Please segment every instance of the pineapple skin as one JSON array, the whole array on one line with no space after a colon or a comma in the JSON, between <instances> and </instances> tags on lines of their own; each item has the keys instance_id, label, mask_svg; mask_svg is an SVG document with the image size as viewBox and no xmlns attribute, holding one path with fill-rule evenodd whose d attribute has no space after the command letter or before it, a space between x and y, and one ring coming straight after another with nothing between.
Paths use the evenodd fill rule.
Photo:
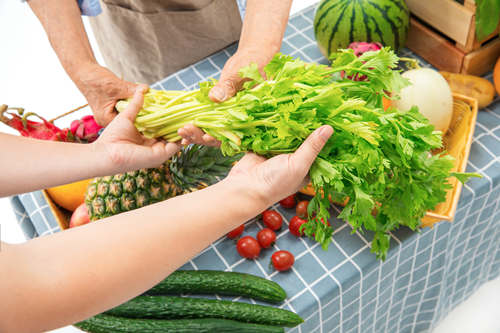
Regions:
<instances>
[{"instance_id":1,"label":"pineapple skin","mask_svg":"<svg viewBox=\"0 0 500 333\"><path fill-rule=\"evenodd\" d=\"M223 156L219 149L195 145L191 145L184 148L174 157L157 168L142 169L116 175L96 178L89 184L85 196L85 201L91 222L117 214L139 208L208 186L227 174L233 164L242 155L236 155L232 157Z\"/></svg>"}]
</instances>

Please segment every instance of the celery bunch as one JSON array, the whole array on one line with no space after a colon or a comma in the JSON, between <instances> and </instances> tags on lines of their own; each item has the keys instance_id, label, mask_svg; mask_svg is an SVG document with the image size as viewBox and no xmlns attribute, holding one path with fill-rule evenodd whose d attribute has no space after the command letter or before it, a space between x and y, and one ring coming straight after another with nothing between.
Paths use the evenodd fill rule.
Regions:
<instances>
[{"instance_id":1,"label":"celery bunch","mask_svg":"<svg viewBox=\"0 0 500 333\"><path fill-rule=\"evenodd\" d=\"M330 66L308 63L278 53L264 69L267 78L262 77L255 64L242 69L240 74L249 80L235 97L219 104L209 101L208 92L215 81L201 83L199 90L189 92L152 90L146 94L144 105L136 118L136 126L145 136L175 141L180 139L176 130L191 122L222 142L221 149L224 154L232 155L242 151L251 151L267 156L295 151L310 133L325 123L334 128L334 132L310 170L311 182L317 194L309 204L309 221L304 227L305 234L316 239L327 249L333 230L321 220L329 218L330 196L351 198L339 216L353 226L354 230L368 230L373 232L372 251L384 260L389 248L389 232L403 225L417 229L425 212L445 200L446 191L450 186L447 181L454 162L450 156L442 154L431 156L430 151L442 145L442 136L415 108L405 111L391 109L384 111L382 107L382 96L388 97L386 92L396 93L408 83L395 68L399 59L389 48L374 52L367 52L357 58L351 50L344 50L332 56ZM128 101L119 101L117 110L123 110ZM366 76L364 81L355 81L348 78ZM463 181L471 175L460 174Z\"/></svg>"}]
</instances>

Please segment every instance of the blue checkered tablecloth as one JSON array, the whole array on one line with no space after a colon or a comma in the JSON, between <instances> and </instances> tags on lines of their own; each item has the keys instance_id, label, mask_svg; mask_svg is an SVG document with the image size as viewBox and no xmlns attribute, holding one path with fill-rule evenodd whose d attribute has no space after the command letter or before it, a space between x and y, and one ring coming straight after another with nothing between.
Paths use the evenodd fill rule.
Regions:
<instances>
[{"instance_id":1,"label":"blue checkered tablecloth","mask_svg":"<svg viewBox=\"0 0 500 333\"><path fill-rule=\"evenodd\" d=\"M454 223L439 223L432 229L427 228L418 233L403 228L391 235L392 246L386 261L380 263L370 251L371 234L352 233L352 228L335 217L331 220L334 232L329 250L325 251L313 241L304 238L298 239L289 233L286 226L279 236L273 250L265 250L259 259L254 261L242 259L235 250L234 242L225 238L219 239L186 264L182 269L215 269L252 273L276 281L287 291L288 297L281 307L297 312L306 320L303 324L288 331L305 333L322 332L418 332L430 330L457 305L462 302L483 283L500 275L500 100L498 96L492 105L479 113L467 170L484 174L483 179L473 179L464 186ZM13 197L12 202L20 224L28 238L50 234L60 230L40 191ZM290 18L281 52L310 61L327 63L315 44L312 23L315 8L309 8ZM194 89L197 83L210 77L218 78L225 62L237 49L233 45L156 83L152 88L165 89ZM270 269L268 265L272 251L285 248L295 254L296 262L291 272L278 273ZM246 232L254 236L263 226L260 221L248 221ZM276 207L288 223L295 211ZM405 50L404 56L416 56ZM334 207L336 217L339 211L338 207ZM491 74L485 77L491 80Z\"/></svg>"}]
</instances>

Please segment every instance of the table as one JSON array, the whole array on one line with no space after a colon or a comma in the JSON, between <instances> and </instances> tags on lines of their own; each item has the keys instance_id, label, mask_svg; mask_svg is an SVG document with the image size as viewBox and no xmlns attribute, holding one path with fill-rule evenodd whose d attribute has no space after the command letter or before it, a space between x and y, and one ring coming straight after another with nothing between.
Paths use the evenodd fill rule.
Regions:
<instances>
[{"instance_id":1,"label":"table","mask_svg":"<svg viewBox=\"0 0 500 333\"><path fill-rule=\"evenodd\" d=\"M335 207L331 222L335 231L328 252L309 239L298 240L287 231L280 232L275 249L289 249L297 258L292 271L281 273L273 272L268 266L272 251L266 250L256 262L242 259L235 250L234 242L225 238L219 239L181 268L186 269L217 269L251 273L274 280L284 287L290 297L280 306L299 313L306 321L300 326L288 332L420 332L432 328L457 305L461 303L483 283L500 275L500 100L498 97L492 105L479 113L467 170L482 173L483 179L473 179L464 186L454 223L439 222L433 229L426 228L417 234L403 227L391 236L391 247L386 262L378 262L370 251L370 234L352 233L352 228L336 218L340 208ZM11 198L19 222L27 237L31 238L61 231L40 192L34 192ZM328 63L315 44L312 23L315 8L307 8L290 18L281 52L310 61ZM156 83L151 87L159 89L194 89L198 82L210 77L218 78L224 63L237 48L233 45ZM252 220L247 223L247 233L254 235L263 227L261 222ZM286 225L295 212L275 206L283 216ZM416 56L405 49L402 56Z\"/></svg>"}]
</instances>

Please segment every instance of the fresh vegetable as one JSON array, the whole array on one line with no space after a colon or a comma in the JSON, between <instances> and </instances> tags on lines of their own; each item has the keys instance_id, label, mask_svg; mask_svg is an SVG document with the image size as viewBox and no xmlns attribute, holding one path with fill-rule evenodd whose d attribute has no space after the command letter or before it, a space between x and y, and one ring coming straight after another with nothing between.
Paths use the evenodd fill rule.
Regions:
<instances>
[{"instance_id":1,"label":"fresh vegetable","mask_svg":"<svg viewBox=\"0 0 500 333\"><path fill-rule=\"evenodd\" d=\"M73 211L85 201L85 195L87 188L91 181L90 179L80 181L64 185L62 185L46 189L52 200L58 205L69 211Z\"/></svg>"},{"instance_id":2,"label":"fresh vegetable","mask_svg":"<svg viewBox=\"0 0 500 333\"><path fill-rule=\"evenodd\" d=\"M79 120L75 120L70 124L70 129L73 135L81 140L88 142L92 142L96 140L99 136L99 132L103 127L98 124L97 123L92 115L86 115Z\"/></svg>"},{"instance_id":3,"label":"fresh vegetable","mask_svg":"<svg viewBox=\"0 0 500 333\"><path fill-rule=\"evenodd\" d=\"M302 225L306 224L307 222L308 221L301 218L298 216L294 216L290 221L289 225L289 229L290 233L298 237L300 237L304 235L303 231L301 229Z\"/></svg>"},{"instance_id":4,"label":"fresh vegetable","mask_svg":"<svg viewBox=\"0 0 500 333\"><path fill-rule=\"evenodd\" d=\"M291 208L295 207L296 203L296 195L294 194L291 195L279 201L280 205L285 208Z\"/></svg>"},{"instance_id":5,"label":"fresh vegetable","mask_svg":"<svg viewBox=\"0 0 500 333\"><path fill-rule=\"evenodd\" d=\"M296 215L301 218L306 218L308 217L307 208L308 210L309 201L305 200L298 202L297 206L296 207Z\"/></svg>"},{"instance_id":6,"label":"fresh vegetable","mask_svg":"<svg viewBox=\"0 0 500 333\"><path fill-rule=\"evenodd\" d=\"M399 94L400 99L392 101L392 105L396 108L403 111L408 110L416 105L420 113L428 119L431 124L435 126L436 130L442 131L444 134L448 129L453 113L453 100L451 91L448 84L441 74L434 70L429 68L419 68L410 70L403 73L402 76L410 81L411 85L402 89Z\"/></svg>"},{"instance_id":7,"label":"fresh vegetable","mask_svg":"<svg viewBox=\"0 0 500 333\"><path fill-rule=\"evenodd\" d=\"M85 198L91 221L96 220L138 208L182 194L194 191L217 181L219 177L225 176L230 169L233 162L240 156L224 157L218 149L204 146L191 145L184 148L177 154L158 168L144 169L94 179L88 187Z\"/></svg>"},{"instance_id":8,"label":"fresh vegetable","mask_svg":"<svg viewBox=\"0 0 500 333\"><path fill-rule=\"evenodd\" d=\"M265 226L274 231L281 229L283 221L283 219L281 215L276 211L272 210L267 210L262 213L262 219Z\"/></svg>"},{"instance_id":9,"label":"fresh vegetable","mask_svg":"<svg viewBox=\"0 0 500 333\"><path fill-rule=\"evenodd\" d=\"M25 113L23 108L10 108L6 105L0 105L0 121L12 128L16 129L23 136L37 139L53 141L73 142L74 140L69 129L61 129L37 114L33 112ZM34 121L28 118L38 117L41 121L40 122ZM14 112L6 112L8 111L16 111Z\"/></svg>"},{"instance_id":10,"label":"fresh vegetable","mask_svg":"<svg viewBox=\"0 0 500 333\"><path fill-rule=\"evenodd\" d=\"M499 24L500 18L500 2L497 0L475 0L476 6L475 25L476 23L476 38L480 41L482 40L492 33L493 33Z\"/></svg>"},{"instance_id":11,"label":"fresh vegetable","mask_svg":"<svg viewBox=\"0 0 500 333\"><path fill-rule=\"evenodd\" d=\"M88 214L88 210L84 202L80 206L78 206L71 216L69 224L69 228L71 228L86 224L90 222L90 219Z\"/></svg>"},{"instance_id":12,"label":"fresh vegetable","mask_svg":"<svg viewBox=\"0 0 500 333\"><path fill-rule=\"evenodd\" d=\"M154 295L183 294L187 293L194 294L213 294L233 296L241 296L273 303L277 303L283 301L286 297L286 292L275 282L253 275L243 273L203 270L197 271L176 271L170 274L167 278L151 289L145 294Z\"/></svg>"},{"instance_id":13,"label":"fresh vegetable","mask_svg":"<svg viewBox=\"0 0 500 333\"><path fill-rule=\"evenodd\" d=\"M216 318L237 320L242 322L281 326L293 327L303 322L302 318L295 313L282 309L267 306L238 302L219 300L214 300L199 298L178 297L172 296L139 296L106 312L105 314L121 317L136 318L159 319L196 318Z\"/></svg>"},{"instance_id":14,"label":"fresh vegetable","mask_svg":"<svg viewBox=\"0 0 500 333\"><path fill-rule=\"evenodd\" d=\"M289 269L293 266L295 260L293 254L287 251L282 250L274 253L273 254L271 258L272 263L275 269L279 271L285 271Z\"/></svg>"},{"instance_id":15,"label":"fresh vegetable","mask_svg":"<svg viewBox=\"0 0 500 333\"><path fill-rule=\"evenodd\" d=\"M478 107L483 108L487 106L492 102L495 95L495 88L491 82L481 77L471 75L451 73L442 71L440 73L445 79L449 85L452 92L457 93L475 98L478 100Z\"/></svg>"},{"instance_id":16,"label":"fresh vegetable","mask_svg":"<svg viewBox=\"0 0 500 333\"><path fill-rule=\"evenodd\" d=\"M245 228L245 225L243 224L239 226L231 231L227 234L227 237L231 239L235 239L239 237L243 232Z\"/></svg>"},{"instance_id":17,"label":"fresh vegetable","mask_svg":"<svg viewBox=\"0 0 500 333\"><path fill-rule=\"evenodd\" d=\"M500 56L497 60L496 64L493 71L493 79L496 90L499 95L500 95Z\"/></svg>"},{"instance_id":18,"label":"fresh vegetable","mask_svg":"<svg viewBox=\"0 0 500 333\"><path fill-rule=\"evenodd\" d=\"M404 0L360 0L356 1L348 0L322 0L316 12L314 20L314 30L316 39L319 47L323 54L328 57L339 49L345 49L350 43L359 41L372 42L379 42L383 45L398 50L404 46L409 28L409 11Z\"/></svg>"},{"instance_id":19,"label":"fresh vegetable","mask_svg":"<svg viewBox=\"0 0 500 333\"><path fill-rule=\"evenodd\" d=\"M240 238L237 243L237 251L240 255L241 256L248 259L254 259L258 257L260 253L261 249L261 247L258 241L254 238L250 236L246 236L241 238Z\"/></svg>"},{"instance_id":20,"label":"fresh vegetable","mask_svg":"<svg viewBox=\"0 0 500 333\"><path fill-rule=\"evenodd\" d=\"M272 246L275 243L276 239L276 235L274 231L268 228L263 228L265 229L260 230L257 235L257 239L259 243L262 248L268 248Z\"/></svg>"},{"instance_id":21,"label":"fresh vegetable","mask_svg":"<svg viewBox=\"0 0 500 333\"><path fill-rule=\"evenodd\" d=\"M388 47L376 52L366 52L357 58L352 50L344 50L331 56L331 66L307 63L278 53L264 69L267 79L263 79L255 63L240 70L240 75L249 79L235 96L219 104L209 101L208 92L215 82L201 83L200 90L185 92L166 92L151 90L145 95L145 102L136 119L136 127L148 137L160 137L172 141L180 139L176 131L188 123L194 124L221 141L221 150L228 155L249 150L267 156L295 151L311 132L323 124L329 124L335 131L310 169L310 179L316 194L309 204L309 217L329 218L330 198L351 198L339 216L356 230L361 228L373 231L372 250L380 258L384 258L389 247L389 232L403 225L417 230L425 213L444 200L450 186L447 181L454 159L444 153L430 156L431 151L442 146L442 136L415 107L408 110L393 108L382 111L382 97L396 98L398 91L410 83L394 70L399 59ZM303 231L327 248L333 231L330 227L310 218ZM368 76L366 81L355 81L340 77L342 71L348 76L358 73ZM128 106L128 101L121 101L116 104L119 111ZM458 174L462 182L474 174Z\"/></svg>"},{"instance_id":22,"label":"fresh vegetable","mask_svg":"<svg viewBox=\"0 0 500 333\"><path fill-rule=\"evenodd\" d=\"M123 318L101 314L75 324L75 326L89 333L187 333L202 333L225 332L256 333L284 333L283 327L244 323L237 321L221 319L189 319L169 320L135 319Z\"/></svg>"}]
</instances>

